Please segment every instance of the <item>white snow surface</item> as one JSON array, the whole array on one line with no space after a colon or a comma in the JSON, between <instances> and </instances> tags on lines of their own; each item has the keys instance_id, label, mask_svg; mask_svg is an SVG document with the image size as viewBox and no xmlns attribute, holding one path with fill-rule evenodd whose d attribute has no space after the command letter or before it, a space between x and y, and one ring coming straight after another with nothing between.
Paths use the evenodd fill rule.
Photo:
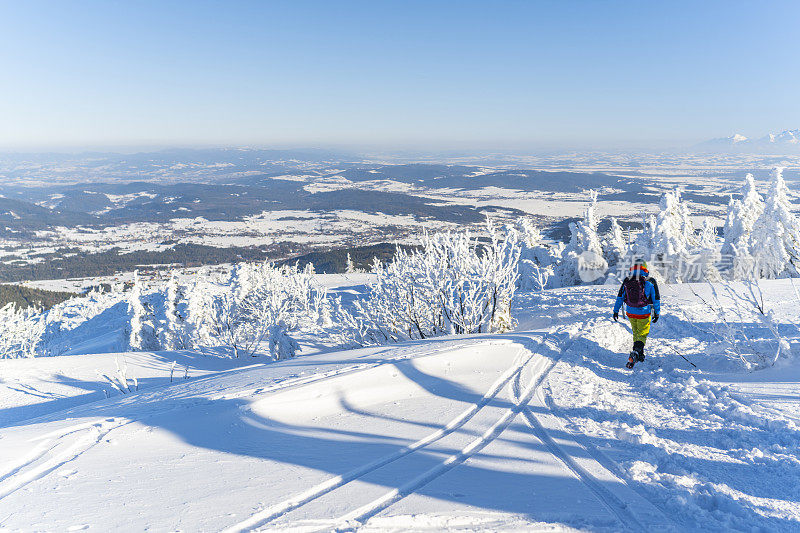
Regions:
<instances>
[{"instance_id":1,"label":"white snow surface","mask_svg":"<svg viewBox=\"0 0 800 533\"><path fill-rule=\"evenodd\" d=\"M630 371L623 368L631 338L627 325L609 320L617 287L589 287L521 294L516 304L519 327L509 334L440 338L397 345L313 354L267 365L255 358L239 361L175 352L79 355L0 362L0 531L232 531L265 530L324 531L536 530L541 531L797 531L800 527L800 373L797 359L783 359L767 370L749 372L715 347L706 311L687 285L662 286L662 319L653 326L645 360ZM779 315L795 354L797 350L796 295L786 280L763 283L768 303ZM141 389L127 394L114 393L95 372L113 372L125 359L128 377L138 377ZM178 361L173 382L168 381L172 361Z\"/></svg>"}]
</instances>

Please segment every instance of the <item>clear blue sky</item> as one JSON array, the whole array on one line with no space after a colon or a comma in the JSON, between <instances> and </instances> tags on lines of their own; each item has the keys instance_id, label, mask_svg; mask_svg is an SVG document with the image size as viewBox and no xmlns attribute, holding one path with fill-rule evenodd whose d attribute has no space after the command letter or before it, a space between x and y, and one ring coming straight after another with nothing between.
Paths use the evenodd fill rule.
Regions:
<instances>
[{"instance_id":1,"label":"clear blue sky","mask_svg":"<svg viewBox=\"0 0 800 533\"><path fill-rule=\"evenodd\" d=\"M484 1L258 1L6 1L0 2L0 147L86 146L148 144L467 146L609 145L627 143L691 142L738 132L754 136L800 126L800 1L666 1Z\"/></svg>"}]
</instances>

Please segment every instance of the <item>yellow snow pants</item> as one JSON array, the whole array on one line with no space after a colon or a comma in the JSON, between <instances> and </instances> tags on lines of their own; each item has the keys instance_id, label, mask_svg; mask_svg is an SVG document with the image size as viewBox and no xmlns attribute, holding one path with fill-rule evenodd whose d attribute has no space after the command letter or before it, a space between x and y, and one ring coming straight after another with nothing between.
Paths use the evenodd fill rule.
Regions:
<instances>
[{"instance_id":1,"label":"yellow snow pants","mask_svg":"<svg viewBox=\"0 0 800 533\"><path fill-rule=\"evenodd\" d=\"M644 344L650 331L651 319L650 315L646 318L637 318L629 317L633 333L633 338L634 342L640 341Z\"/></svg>"}]
</instances>

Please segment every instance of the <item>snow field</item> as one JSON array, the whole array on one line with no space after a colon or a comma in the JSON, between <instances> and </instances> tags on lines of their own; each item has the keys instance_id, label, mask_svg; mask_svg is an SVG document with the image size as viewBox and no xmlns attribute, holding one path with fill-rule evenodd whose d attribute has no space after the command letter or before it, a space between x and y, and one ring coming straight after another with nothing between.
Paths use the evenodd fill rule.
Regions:
<instances>
[{"instance_id":1,"label":"snow field","mask_svg":"<svg viewBox=\"0 0 800 533\"><path fill-rule=\"evenodd\" d=\"M629 371L622 368L631 342L629 326L609 319L616 287L588 287L520 294L513 310L520 325L516 332L407 342L403 344L305 356L248 368L202 366L229 360L186 353L124 354L130 368L143 373L141 391L102 400L100 389L86 390L99 363L113 366L113 354L5 361L0 411L0 530L229 530L457 530L728 531L732 530L795 531L800 525L800 372L790 354L766 370L747 372L741 360L719 347L703 303L709 286L666 285L662 287L663 312L648 341L647 360ZM797 351L800 329L793 323L795 292L789 280L763 282L767 306L778 314L783 338ZM165 372L173 357L183 357L197 372L170 385ZM747 330L753 341L773 344L768 331L756 324ZM698 366L694 368L676 354L683 354ZM157 380L146 382L148 368Z\"/></svg>"},{"instance_id":2,"label":"snow field","mask_svg":"<svg viewBox=\"0 0 800 533\"><path fill-rule=\"evenodd\" d=\"M66 529L77 524L103 529L125 527L131 516L142 517L142 527L242 531L256 528L324 530L394 523L412 527L458 521L466 528L490 524L502 528L551 524L617 530L624 524L530 432L519 416L559 357L562 334L533 333L421 343L411 346L315 356L223 374L95 403L3 430L3 441L15 443L13 457L23 458L3 465L1 508L16 509L3 525L22 528L41 523L45 529ZM27 442L46 432L46 443L33 457L22 453ZM580 506L581 512L557 503L566 499ZM37 497L36 510L18 504ZM112 513L105 510L121 503L125 513ZM299 374L302 367L313 368L313 374Z\"/></svg>"},{"instance_id":3,"label":"snow field","mask_svg":"<svg viewBox=\"0 0 800 533\"><path fill-rule=\"evenodd\" d=\"M732 370L743 371L740 362L714 349L714 339L704 331L705 325L699 323L697 300L689 286L671 286L661 294L664 318L653 326L646 353L649 358L629 372L621 368L631 341L628 328L608 320L608 306L591 304L597 289L585 290L587 316L593 323L564 355L543 390L545 402L564 423L564 427L596 458L637 493L654 504L681 529L702 529L708 531L747 530L793 531L800 527L800 446L800 427L796 424L797 404L787 403L780 409L762 407L772 385L766 380L758 386L749 384L749 393L739 391ZM766 283L769 306L785 304L792 289L789 280ZM796 374L784 384L784 397L800 395ZM798 328L784 328L792 343L796 340ZM696 370L676 355L680 352L699 366ZM756 372L750 379L759 380ZM753 401L756 393L761 401Z\"/></svg>"},{"instance_id":4,"label":"snow field","mask_svg":"<svg viewBox=\"0 0 800 533\"><path fill-rule=\"evenodd\" d=\"M135 397L111 399L47 419L32 425L9 428L3 434L4 443L18 442L23 450L30 436L52 428L69 428L53 434L58 445L77 452L70 456L56 453L52 446L30 461L6 463L1 487L6 496L0 503L3 509L27 509L14 503L14 499L31 497L26 492L44 490L50 495L34 509L29 508L28 521L15 512L17 527L27 527L66 508L71 508L70 519L80 518L94 527L123 527L126 519L117 513L110 515L101 511L115 502L125 501L126 516L147 516L148 521L174 523L175 517L149 508L153 503L147 492L159 487L159 509L183 509L198 521L191 527L203 529L221 529L226 521L207 522L208 509L219 509L219 502L209 505L208 498L219 498L219 491L209 488L209 479L216 486L234 487L231 497L240 503L252 501L252 494L271 493L262 480L293 480L301 469L305 474L300 480L302 487L309 483L308 475L320 475L315 469L338 468L345 459L360 465L371 446L351 446L345 430L334 430L332 438L322 439L313 435L314 427L301 425L295 430L273 420L256 418L249 413L248 403L228 396L236 387L257 397L261 390L252 388L254 372L261 373L261 368L222 377L211 388L206 378L156 391L142 392ZM441 416L453 417L457 404L444 410L419 410L414 424L400 422L405 431L389 430L374 446L376 452L393 448L391 436L419 432L437 424ZM68 479L79 486L75 490L62 494L58 489L62 480L44 475L68 462L77 473ZM93 440L75 439L69 423L55 420L64 415L93 419L82 428ZM293 374L281 387L303 387L315 382L344 379L342 374L326 375L310 380ZM105 431L96 435L95 424L108 418L109 411L117 412L112 439ZM228 454L245 455L232 462L244 468L216 470ZM282 463L277 459L298 458L298 453L311 463L300 469ZM338 362L330 366L362 374L366 370ZM288 493L287 487L280 483L273 487L273 500ZM419 354L420 349L393 349L401 358ZM266 435L251 423L258 420L271 426ZM269 370L279 374L293 365L270 365ZM325 443L335 454L318 455L318 446ZM88 492L99 497L89 505L80 496ZM518 356L519 348L510 346L506 362ZM385 372L384 367L373 368L369 360L362 362L368 371ZM70 527L67 522L47 522L47 528ZM193 475L191 465L202 465L204 476ZM271 461L260 456L270 450L278 456ZM468 375L485 376L486 366L480 374L467 366ZM273 442L276 436L282 437L282 446ZM390 406L399 399L390 394ZM306 442L306 451L295 444ZM223 430L231 436L212 434ZM96 464L86 453L101 460ZM211 428L212 436L205 433L204 428ZM457 389L465 394L471 389ZM98 525L97 513L103 518Z\"/></svg>"},{"instance_id":5,"label":"snow field","mask_svg":"<svg viewBox=\"0 0 800 533\"><path fill-rule=\"evenodd\" d=\"M193 352L167 352L151 353L137 353L99 354L6 360L2 361L2 385L0 389L0 427L13 425L22 421L120 394L117 389L100 375L116 377L117 368L125 368L130 388L134 393L133 377L141 390L184 381L184 376L193 379L253 364L254 360L237 360L203 356Z\"/></svg>"}]
</instances>

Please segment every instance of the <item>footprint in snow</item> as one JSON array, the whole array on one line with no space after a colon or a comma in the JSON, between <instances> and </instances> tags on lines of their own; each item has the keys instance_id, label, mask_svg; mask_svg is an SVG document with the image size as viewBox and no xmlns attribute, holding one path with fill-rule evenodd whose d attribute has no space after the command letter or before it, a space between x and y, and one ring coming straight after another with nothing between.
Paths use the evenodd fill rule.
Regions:
<instances>
[{"instance_id":1,"label":"footprint in snow","mask_svg":"<svg viewBox=\"0 0 800 533\"><path fill-rule=\"evenodd\" d=\"M79 525L74 525L67 528L67 531L71 532L74 531L79 531L89 529L90 525L88 524L83 524Z\"/></svg>"}]
</instances>

